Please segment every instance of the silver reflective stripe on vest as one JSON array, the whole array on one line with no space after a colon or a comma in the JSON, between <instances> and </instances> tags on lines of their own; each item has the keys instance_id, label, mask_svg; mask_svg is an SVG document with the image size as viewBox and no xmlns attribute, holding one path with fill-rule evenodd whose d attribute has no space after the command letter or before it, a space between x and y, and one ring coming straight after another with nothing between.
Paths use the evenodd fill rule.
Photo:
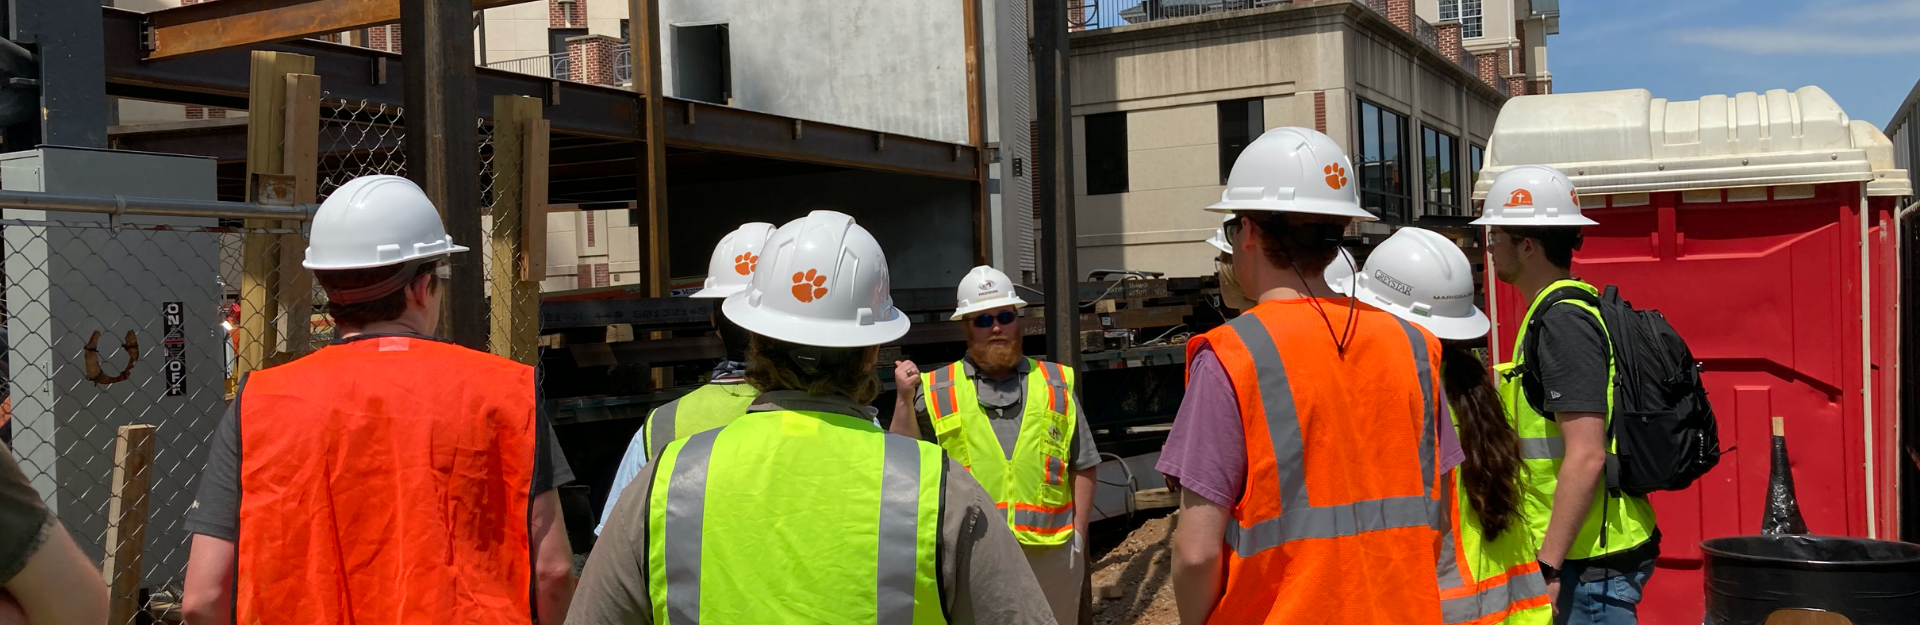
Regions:
<instances>
[{"instance_id":1,"label":"silver reflective stripe on vest","mask_svg":"<svg viewBox=\"0 0 1920 625\"><path fill-rule=\"evenodd\" d=\"M1509 577L1506 583L1485 589L1476 594L1442 601L1443 622L1450 624L1471 622L1507 610L1515 603L1546 594L1545 580L1536 572Z\"/></svg>"},{"instance_id":2,"label":"silver reflective stripe on vest","mask_svg":"<svg viewBox=\"0 0 1920 625\"><path fill-rule=\"evenodd\" d=\"M1452 516L1448 506L1442 505L1442 512L1438 516L1441 534L1440 551L1436 569L1438 581L1438 587L1442 590L1463 586L1464 582L1457 563L1454 530L1452 526ZM1451 500L1456 494L1447 489L1443 494L1443 500Z\"/></svg>"},{"instance_id":3,"label":"silver reflective stripe on vest","mask_svg":"<svg viewBox=\"0 0 1920 625\"><path fill-rule=\"evenodd\" d=\"M1070 506L1068 509L1058 512L1042 512L1015 508L1013 515L1014 523L1019 526L1046 531L1054 530L1072 525L1073 519L1073 510Z\"/></svg>"},{"instance_id":4,"label":"silver reflective stripe on vest","mask_svg":"<svg viewBox=\"0 0 1920 625\"><path fill-rule=\"evenodd\" d=\"M1565 443L1562 437L1523 438L1521 442L1523 458L1531 460L1550 459L1559 459L1565 457Z\"/></svg>"},{"instance_id":5,"label":"silver reflective stripe on vest","mask_svg":"<svg viewBox=\"0 0 1920 625\"><path fill-rule=\"evenodd\" d=\"M1291 541L1320 538L1334 538L1387 529L1437 525L1438 511L1431 498L1433 462L1431 428L1424 426L1419 455L1423 473L1422 496L1385 498L1328 506L1311 506L1304 478L1304 445L1298 416L1283 362L1273 337L1256 315L1243 315L1228 323L1246 348L1254 364L1265 420L1274 454L1279 496L1282 512L1278 517L1262 520L1247 528L1235 522L1226 527L1225 542L1243 559ZM1421 423L1426 424L1434 406L1425 343L1418 331L1412 331L1425 401Z\"/></svg>"},{"instance_id":6,"label":"silver reflective stripe on vest","mask_svg":"<svg viewBox=\"0 0 1920 625\"><path fill-rule=\"evenodd\" d=\"M885 436L885 461L879 515L877 561L877 624L882 625L909 625L913 622L918 555L919 483L921 471L919 450L914 440L900 436Z\"/></svg>"},{"instance_id":7,"label":"silver reflective stripe on vest","mask_svg":"<svg viewBox=\"0 0 1920 625\"><path fill-rule=\"evenodd\" d=\"M667 607L668 625L693 625L699 622L700 581L705 494L709 463L715 439L721 430L717 429L699 433L689 438L676 457L669 481L664 519L664 567L667 580Z\"/></svg>"},{"instance_id":8,"label":"silver reflective stripe on vest","mask_svg":"<svg viewBox=\"0 0 1920 625\"><path fill-rule=\"evenodd\" d=\"M1423 410L1421 418L1421 436L1419 444L1419 461L1421 466L1423 485L1423 494L1431 495L1435 479L1436 464L1434 459L1438 421L1432 385L1431 368L1427 351L1427 345L1422 334L1410 323L1395 317L1407 335L1411 345L1423 399ZM1436 519L1435 528L1439 526Z\"/></svg>"},{"instance_id":9,"label":"silver reflective stripe on vest","mask_svg":"<svg viewBox=\"0 0 1920 625\"><path fill-rule=\"evenodd\" d=\"M957 407L949 398L949 394L945 391L954 385L952 372L953 366L947 366L935 370L932 377L934 383L930 390L933 401L932 412L941 417L945 417L957 412Z\"/></svg>"},{"instance_id":10,"label":"silver reflective stripe on vest","mask_svg":"<svg viewBox=\"0 0 1920 625\"><path fill-rule=\"evenodd\" d=\"M650 417L647 425L648 437L647 445L649 454L647 458L659 458L669 444L675 440L676 422L677 409L679 400L675 399L655 409Z\"/></svg>"},{"instance_id":11,"label":"silver reflective stripe on vest","mask_svg":"<svg viewBox=\"0 0 1920 625\"><path fill-rule=\"evenodd\" d=\"M1348 504L1301 508L1282 513L1279 517L1260 521L1251 527L1243 528L1237 523L1227 525L1225 540L1241 558L1248 558L1263 551L1297 540L1345 537L1367 532L1399 528L1431 526L1431 500L1420 495L1360 501Z\"/></svg>"},{"instance_id":12,"label":"silver reflective stripe on vest","mask_svg":"<svg viewBox=\"0 0 1920 625\"><path fill-rule=\"evenodd\" d=\"M1058 364L1041 361L1036 361L1043 369L1051 394L1050 409L1061 414L1070 414L1068 404L1068 388L1062 368Z\"/></svg>"}]
</instances>

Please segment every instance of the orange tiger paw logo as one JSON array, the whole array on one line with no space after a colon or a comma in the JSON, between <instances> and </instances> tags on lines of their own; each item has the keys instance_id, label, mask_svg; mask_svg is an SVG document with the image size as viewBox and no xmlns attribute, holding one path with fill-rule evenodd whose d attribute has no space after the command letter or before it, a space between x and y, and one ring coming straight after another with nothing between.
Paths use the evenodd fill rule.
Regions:
<instances>
[{"instance_id":1,"label":"orange tiger paw logo","mask_svg":"<svg viewBox=\"0 0 1920 625\"><path fill-rule=\"evenodd\" d=\"M825 287L828 279L826 275L820 274L815 269L810 269L805 272L796 272L793 276L793 293L797 300L803 303L809 303L825 296L829 290Z\"/></svg>"},{"instance_id":2,"label":"orange tiger paw logo","mask_svg":"<svg viewBox=\"0 0 1920 625\"><path fill-rule=\"evenodd\" d=\"M735 264L734 268L739 275L750 275L757 266L758 256L750 252L736 256L734 259Z\"/></svg>"},{"instance_id":3,"label":"orange tiger paw logo","mask_svg":"<svg viewBox=\"0 0 1920 625\"><path fill-rule=\"evenodd\" d=\"M1326 174L1325 181L1332 189L1337 190L1342 189L1348 182L1345 169L1337 163L1326 165L1323 171Z\"/></svg>"}]
</instances>

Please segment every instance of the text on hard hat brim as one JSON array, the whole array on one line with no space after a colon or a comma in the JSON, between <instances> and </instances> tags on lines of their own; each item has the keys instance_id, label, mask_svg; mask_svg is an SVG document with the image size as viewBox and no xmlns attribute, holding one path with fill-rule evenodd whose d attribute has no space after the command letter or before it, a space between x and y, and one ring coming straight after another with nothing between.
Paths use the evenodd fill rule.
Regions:
<instances>
[{"instance_id":1,"label":"text on hard hat brim","mask_svg":"<svg viewBox=\"0 0 1920 625\"><path fill-rule=\"evenodd\" d=\"M844 321L798 317L779 312L766 307L757 308L748 303L749 289L723 299L722 312L732 322L753 333L800 345L835 348L851 348L883 345L898 339L906 334L911 325L907 316L896 308L889 307L890 316L867 325L859 325Z\"/></svg>"},{"instance_id":2,"label":"text on hard hat brim","mask_svg":"<svg viewBox=\"0 0 1920 625\"><path fill-rule=\"evenodd\" d=\"M958 321L963 319L968 315L1011 305L1016 309L1026 308L1029 304L1017 296L1013 295L1005 298L998 298L977 303L957 309L950 317L950 321Z\"/></svg>"},{"instance_id":3,"label":"text on hard hat brim","mask_svg":"<svg viewBox=\"0 0 1920 625\"><path fill-rule=\"evenodd\" d=\"M1471 308L1471 314L1464 317L1432 316L1423 316L1387 301L1362 286L1357 297L1362 302L1390 313L1401 319L1425 328L1437 338L1445 340L1471 340L1486 336L1490 330L1490 318L1476 306Z\"/></svg>"}]
</instances>

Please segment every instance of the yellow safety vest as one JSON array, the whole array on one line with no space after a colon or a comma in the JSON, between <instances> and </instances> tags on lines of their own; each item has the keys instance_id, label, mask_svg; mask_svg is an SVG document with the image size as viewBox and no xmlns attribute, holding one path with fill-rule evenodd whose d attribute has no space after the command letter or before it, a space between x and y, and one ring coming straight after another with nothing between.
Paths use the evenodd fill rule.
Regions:
<instances>
[{"instance_id":1,"label":"yellow safety vest","mask_svg":"<svg viewBox=\"0 0 1920 625\"><path fill-rule=\"evenodd\" d=\"M705 431L725 426L746 413L759 394L759 390L749 384L743 382L726 384L708 383L690 393L657 408L650 413L643 431L648 458L658 458L668 443Z\"/></svg>"},{"instance_id":2,"label":"yellow safety vest","mask_svg":"<svg viewBox=\"0 0 1920 625\"><path fill-rule=\"evenodd\" d=\"M1524 526L1524 517L1516 518L1502 534L1490 541L1485 534L1478 512L1472 507L1461 476L1462 469L1456 467L1446 481L1451 491L1445 513L1438 571L1443 622L1449 625L1547 625L1552 620L1552 608L1537 561L1538 546Z\"/></svg>"},{"instance_id":3,"label":"yellow safety vest","mask_svg":"<svg viewBox=\"0 0 1920 625\"><path fill-rule=\"evenodd\" d=\"M867 420L825 412L773 411L747 414L728 425L670 443L657 462L650 492L647 561L653 623L828 623L937 625L945 623L936 570L943 482L941 453L934 445L884 433Z\"/></svg>"},{"instance_id":4,"label":"yellow safety vest","mask_svg":"<svg viewBox=\"0 0 1920 625\"><path fill-rule=\"evenodd\" d=\"M1521 438L1528 475L1523 487L1525 527L1536 545L1544 537L1551 515L1559 471L1565 452L1565 445L1558 424L1535 411L1527 400L1518 371L1524 360L1522 347L1528 325L1539 310L1539 303L1550 293L1561 288L1576 288L1597 294L1597 288L1577 280L1561 280L1543 289L1531 303L1515 340L1512 360L1494 367L1499 382L1498 390L1508 418ZM1567 559L1588 559L1637 547L1651 538L1656 528L1655 514L1650 502L1643 496L1611 494L1603 485L1595 491L1593 504L1567 555ZM1608 403L1607 426L1611 424L1616 364L1610 354L1608 374ZM1598 309L1578 300L1563 300L1558 304L1575 306L1593 315L1605 333L1605 324ZM1609 437L1610 452L1614 441Z\"/></svg>"},{"instance_id":5,"label":"yellow safety vest","mask_svg":"<svg viewBox=\"0 0 1920 625\"><path fill-rule=\"evenodd\" d=\"M1055 545L1067 543L1073 532L1073 489L1068 479L1071 446L1077 421L1077 406L1073 405L1074 372L1070 367L1029 359L1030 370L1021 426L1010 461L977 399L977 389L959 362L922 375L921 384L926 405L939 445L959 464L967 468L1007 515L1007 523L1020 543L1028 545Z\"/></svg>"}]
</instances>

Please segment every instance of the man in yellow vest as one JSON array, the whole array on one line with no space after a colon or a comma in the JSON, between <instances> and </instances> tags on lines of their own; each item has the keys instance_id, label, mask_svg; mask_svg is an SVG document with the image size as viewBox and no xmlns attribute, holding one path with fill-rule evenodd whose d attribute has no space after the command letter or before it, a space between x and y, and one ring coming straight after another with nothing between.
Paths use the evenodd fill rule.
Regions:
<instances>
[{"instance_id":1,"label":"man in yellow vest","mask_svg":"<svg viewBox=\"0 0 1920 625\"><path fill-rule=\"evenodd\" d=\"M958 308L950 319L966 321L968 352L963 360L923 375L911 361L895 363L896 400L892 432L935 442L982 483L998 505L1021 545L1059 623L1077 623L1085 568L1084 543L1095 486L1093 471L1101 460L1074 388L1075 372L1069 367L1024 357L1018 309L1025 306L1007 275L986 265L971 270L958 286Z\"/></svg>"},{"instance_id":2,"label":"man in yellow vest","mask_svg":"<svg viewBox=\"0 0 1920 625\"><path fill-rule=\"evenodd\" d=\"M1521 165L1499 175L1488 190L1481 218L1472 224L1488 226L1487 247L1499 280L1515 286L1530 304L1516 340L1512 360L1497 367L1500 395L1519 435L1530 478L1525 489L1527 530L1539 538L1539 562L1557 611L1555 623L1629 625L1637 622L1636 608L1659 551L1659 535L1653 509L1645 497L1607 491L1603 479L1613 439L1609 435L1616 369L1606 328L1598 310L1578 301L1566 300L1542 310L1539 303L1558 289L1581 289L1595 294L1596 288L1571 277L1572 255L1582 244L1582 227L1597 223L1582 215L1573 183L1560 172L1545 166Z\"/></svg>"},{"instance_id":3,"label":"man in yellow vest","mask_svg":"<svg viewBox=\"0 0 1920 625\"><path fill-rule=\"evenodd\" d=\"M668 443L725 425L745 412L759 392L746 383L746 352L751 337L748 332L719 313L717 300L711 318L726 354L715 367L708 383L651 411L641 430L635 433L616 470L615 478L594 533L601 532L621 493L652 457L657 457ZM751 222L742 225L722 239L712 252L708 275L702 289L689 296L695 299L721 300L747 288L768 237L774 232L774 225L762 222Z\"/></svg>"},{"instance_id":4,"label":"man in yellow vest","mask_svg":"<svg viewBox=\"0 0 1920 625\"><path fill-rule=\"evenodd\" d=\"M879 347L906 334L910 321L892 304L885 256L872 236L842 213L819 210L776 231L748 289L725 300L723 314L754 334L748 357L747 382L762 392L745 414L725 426L672 442L642 470L614 509L585 569L568 624L703 623L714 625L780 623L935 625L940 623L1042 625L1053 621L1019 550L983 487L933 445L886 433L868 419L867 407L881 389L874 371Z\"/></svg>"}]
</instances>

